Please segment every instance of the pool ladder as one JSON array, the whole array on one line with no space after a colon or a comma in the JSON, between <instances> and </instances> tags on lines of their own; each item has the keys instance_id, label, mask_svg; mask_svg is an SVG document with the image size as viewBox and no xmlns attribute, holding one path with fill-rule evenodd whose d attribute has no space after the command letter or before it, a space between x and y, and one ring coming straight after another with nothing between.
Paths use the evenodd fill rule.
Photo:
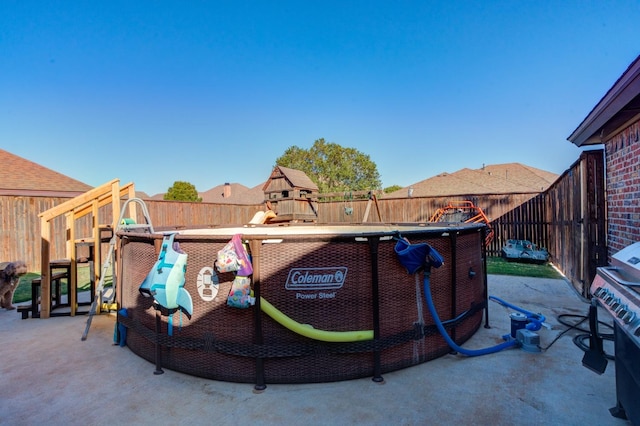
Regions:
<instances>
[{"instance_id":1,"label":"pool ladder","mask_svg":"<svg viewBox=\"0 0 640 426\"><path fill-rule=\"evenodd\" d=\"M116 280L114 254L118 231L133 232L141 232L154 234L154 230L147 207L143 200L138 198L130 198L125 201L122 207L120 216L116 224L116 227L110 240L107 255L102 267L100 278L92 304L89 312L86 326L81 339L82 341L86 340L92 321L92 317L96 314L98 307L98 303L106 306L109 311L115 300L116 292ZM130 202L134 202L140 205L146 224L138 224L133 220L124 217L127 207ZM105 292L104 288L106 273L110 267L112 271L112 284L110 294L105 303Z\"/></svg>"}]
</instances>

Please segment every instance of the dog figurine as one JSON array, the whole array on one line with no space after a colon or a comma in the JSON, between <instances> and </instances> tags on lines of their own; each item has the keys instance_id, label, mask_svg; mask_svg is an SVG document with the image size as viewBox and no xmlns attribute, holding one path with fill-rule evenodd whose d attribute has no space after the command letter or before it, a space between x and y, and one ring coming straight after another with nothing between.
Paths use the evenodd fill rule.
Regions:
<instances>
[{"instance_id":1,"label":"dog figurine","mask_svg":"<svg viewBox=\"0 0 640 426\"><path fill-rule=\"evenodd\" d=\"M12 304L13 296L18 284L20 276L21 276L27 273L27 267L25 262L21 261L16 261L14 262L6 262L0 263L0 308L4 308L7 310L11 310L16 308Z\"/></svg>"}]
</instances>

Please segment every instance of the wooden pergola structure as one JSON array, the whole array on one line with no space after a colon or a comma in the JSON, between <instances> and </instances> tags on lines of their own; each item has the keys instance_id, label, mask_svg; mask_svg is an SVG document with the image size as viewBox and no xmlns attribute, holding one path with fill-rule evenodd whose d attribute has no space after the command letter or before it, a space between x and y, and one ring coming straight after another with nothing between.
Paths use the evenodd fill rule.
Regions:
<instances>
[{"instance_id":1,"label":"wooden pergola structure","mask_svg":"<svg viewBox=\"0 0 640 426\"><path fill-rule=\"evenodd\" d=\"M119 179L114 179L81 195L56 206L39 214L41 225L41 289L40 318L49 318L51 314L51 303L52 299L51 288L51 267L50 250L52 238L52 230L51 223L55 218L64 215L66 219L66 259L69 265L68 288L68 298L71 316L75 316L77 309L77 266L78 262L77 249L77 243L93 244L93 260L99 263L101 259L100 244L101 246L101 229L110 228L114 233L117 226L116 222L120 216L122 198L135 198L135 190L133 182L121 186ZM91 237L76 236L75 221L89 214L92 214L91 231ZM100 208L111 205L109 223L100 225L99 215ZM94 282L100 281L101 267L94 267ZM136 218L136 203L129 203L130 216Z\"/></svg>"}]
</instances>

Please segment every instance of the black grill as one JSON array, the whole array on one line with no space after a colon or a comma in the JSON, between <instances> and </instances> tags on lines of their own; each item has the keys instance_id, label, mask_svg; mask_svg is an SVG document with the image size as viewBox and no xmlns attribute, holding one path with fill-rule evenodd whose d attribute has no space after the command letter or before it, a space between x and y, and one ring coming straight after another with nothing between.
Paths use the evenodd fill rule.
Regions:
<instances>
[{"instance_id":1,"label":"black grill","mask_svg":"<svg viewBox=\"0 0 640 426\"><path fill-rule=\"evenodd\" d=\"M611 315L614 321L614 336L617 404L610 410L613 416L630 420L633 425L640 425L640 365L640 243L636 243L620 251L612 257L611 266L597 268L597 274L590 288L593 300ZM591 310L591 323L594 323L595 310ZM592 329L592 335L597 333ZM592 341L596 340L593 335Z\"/></svg>"}]
</instances>

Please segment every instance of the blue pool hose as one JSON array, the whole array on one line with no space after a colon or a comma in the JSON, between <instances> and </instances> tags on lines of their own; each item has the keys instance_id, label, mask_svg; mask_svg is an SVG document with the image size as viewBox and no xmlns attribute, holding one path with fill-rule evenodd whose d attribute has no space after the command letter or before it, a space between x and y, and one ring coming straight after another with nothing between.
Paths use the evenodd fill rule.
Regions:
<instances>
[{"instance_id":1,"label":"blue pool hose","mask_svg":"<svg viewBox=\"0 0 640 426\"><path fill-rule=\"evenodd\" d=\"M464 355L471 357L484 355L494 353L509 348L519 346L518 340L510 338L510 335L503 336L505 342L491 347L475 350L471 350L463 348L455 343L448 334L444 326L437 313L432 297L430 286L431 267L439 268L443 263L443 257L432 247L427 245L427 254L424 265L424 297L436 326L442 336L450 347L452 349ZM527 324L525 328L531 331L536 331L540 329L545 319L544 315L534 313L520 308L494 296L488 298L501 304L524 314L527 316ZM403 242L405 246L411 246L407 242ZM418 269L413 273L418 273Z\"/></svg>"},{"instance_id":2,"label":"blue pool hose","mask_svg":"<svg viewBox=\"0 0 640 426\"><path fill-rule=\"evenodd\" d=\"M509 348L517 346L517 340L509 340L495 346L487 348L475 350L471 350L463 348L455 343L447 333L442 322L439 317L432 299L430 288L430 265L426 265L429 267L424 270L424 291L425 299L436 326L442 336L450 347L454 350L464 355L471 357L484 355L494 353Z\"/></svg>"}]
</instances>

